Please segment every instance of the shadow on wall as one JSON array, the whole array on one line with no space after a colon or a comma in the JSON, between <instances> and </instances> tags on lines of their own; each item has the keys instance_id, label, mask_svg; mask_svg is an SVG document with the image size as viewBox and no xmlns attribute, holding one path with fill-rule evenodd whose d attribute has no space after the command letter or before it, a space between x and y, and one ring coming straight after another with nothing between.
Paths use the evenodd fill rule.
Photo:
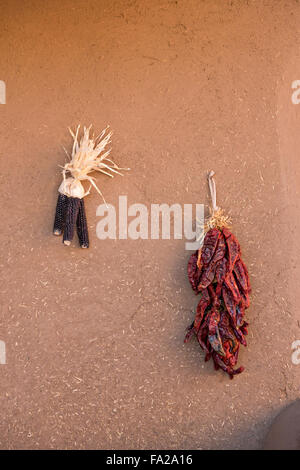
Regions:
<instances>
[{"instance_id":1,"label":"shadow on wall","mask_svg":"<svg viewBox=\"0 0 300 470\"><path fill-rule=\"evenodd\" d=\"M271 425L264 442L263 449L266 450L300 450L300 399L291 404L277 415Z\"/></svg>"}]
</instances>

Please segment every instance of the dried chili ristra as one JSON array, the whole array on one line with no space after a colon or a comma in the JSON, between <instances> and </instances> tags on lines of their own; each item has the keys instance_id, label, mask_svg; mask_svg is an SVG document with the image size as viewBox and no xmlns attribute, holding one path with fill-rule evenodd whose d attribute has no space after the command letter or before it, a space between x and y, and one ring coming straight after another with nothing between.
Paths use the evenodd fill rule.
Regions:
<instances>
[{"instance_id":1,"label":"dried chili ristra","mask_svg":"<svg viewBox=\"0 0 300 470\"><path fill-rule=\"evenodd\" d=\"M212 358L216 369L220 368L232 378L243 371L243 367L234 368L237 364L240 344L247 346L246 338L248 323L244 321L245 310L250 305L249 296L251 290L248 272L246 267L241 258L241 252L239 242L227 227L227 220L215 205L215 198L211 194L214 202L213 213L208 225L210 227L205 237L202 249L192 255L188 265L188 276L194 291L200 293L200 298L194 323L189 327L185 342L195 333L201 347L205 352L205 360Z\"/></svg>"}]
</instances>

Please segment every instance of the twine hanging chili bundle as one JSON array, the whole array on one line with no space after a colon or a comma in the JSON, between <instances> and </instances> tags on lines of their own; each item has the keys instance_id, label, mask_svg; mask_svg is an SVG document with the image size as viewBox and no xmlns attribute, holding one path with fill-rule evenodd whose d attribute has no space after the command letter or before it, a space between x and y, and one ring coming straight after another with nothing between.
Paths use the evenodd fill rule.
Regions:
<instances>
[{"instance_id":1,"label":"twine hanging chili bundle","mask_svg":"<svg viewBox=\"0 0 300 470\"><path fill-rule=\"evenodd\" d=\"M220 368L232 378L244 370L242 366L234 370L237 363L240 344L247 345L245 338L248 324L244 319L245 310L250 306L249 295L251 291L248 272L246 267L241 258L241 251L239 243L235 236L229 231L230 220L216 204L216 186L213 178L214 172L210 171L208 179L212 202L211 216L205 227L206 233L202 247L191 256L188 263L188 277L194 291L201 296L198 304L195 318L186 335L185 343L195 334L201 347L205 352L205 362L212 358L216 371Z\"/></svg>"},{"instance_id":2,"label":"twine hanging chili bundle","mask_svg":"<svg viewBox=\"0 0 300 470\"><path fill-rule=\"evenodd\" d=\"M63 180L58 190L59 192L54 222L53 233L58 236L63 234L63 243L70 246L76 228L81 248L88 248L89 244L88 230L85 210L84 199L90 192L92 185L104 200L102 193L95 182L95 178L90 175L91 172L98 171L112 178L116 174L123 176L120 170L126 170L123 168L119 168L109 157L111 149L106 150L107 145L111 142L112 132L108 132L108 128L104 129L97 138L91 137L90 134L91 126L87 128L83 127L83 135L79 141L79 136L80 124L74 133L69 129L74 141L71 155L65 150L70 161L65 164L62 172L63 176ZM90 181L89 191L85 191L81 181Z\"/></svg>"}]
</instances>

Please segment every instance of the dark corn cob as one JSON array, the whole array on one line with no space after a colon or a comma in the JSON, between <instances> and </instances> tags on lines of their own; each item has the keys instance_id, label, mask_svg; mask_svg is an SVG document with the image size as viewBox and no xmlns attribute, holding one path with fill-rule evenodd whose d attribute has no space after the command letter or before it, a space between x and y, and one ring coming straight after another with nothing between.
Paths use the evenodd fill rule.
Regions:
<instances>
[{"instance_id":1,"label":"dark corn cob","mask_svg":"<svg viewBox=\"0 0 300 470\"><path fill-rule=\"evenodd\" d=\"M68 196L67 196L63 194L59 193L57 201L55 217L53 229L53 234L59 236L57 235L61 235L64 229L65 219L68 201Z\"/></svg>"},{"instance_id":2,"label":"dark corn cob","mask_svg":"<svg viewBox=\"0 0 300 470\"><path fill-rule=\"evenodd\" d=\"M80 199L79 209L76 223L77 227L77 232L79 240L80 246L83 248L88 248L89 246L89 242L88 229L86 216L85 209L84 199Z\"/></svg>"},{"instance_id":3,"label":"dark corn cob","mask_svg":"<svg viewBox=\"0 0 300 470\"><path fill-rule=\"evenodd\" d=\"M63 243L67 245L70 245L74 235L74 233L76 222L78 215L80 202L79 198L68 197L68 202L66 214L65 227L63 237Z\"/></svg>"}]
</instances>

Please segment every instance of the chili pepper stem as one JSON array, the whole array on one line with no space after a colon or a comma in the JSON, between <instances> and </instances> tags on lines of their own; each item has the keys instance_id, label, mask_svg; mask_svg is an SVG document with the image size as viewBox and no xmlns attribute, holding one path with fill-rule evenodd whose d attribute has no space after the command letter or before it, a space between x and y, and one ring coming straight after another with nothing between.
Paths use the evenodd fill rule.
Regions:
<instances>
[{"instance_id":1,"label":"chili pepper stem","mask_svg":"<svg viewBox=\"0 0 300 470\"><path fill-rule=\"evenodd\" d=\"M215 228L219 229L220 230L225 227L226 228L230 228L231 224L231 219L230 217L225 215L223 209L219 208L218 209L213 211L211 209L211 214L205 225L204 230L206 234L210 229Z\"/></svg>"}]
</instances>

